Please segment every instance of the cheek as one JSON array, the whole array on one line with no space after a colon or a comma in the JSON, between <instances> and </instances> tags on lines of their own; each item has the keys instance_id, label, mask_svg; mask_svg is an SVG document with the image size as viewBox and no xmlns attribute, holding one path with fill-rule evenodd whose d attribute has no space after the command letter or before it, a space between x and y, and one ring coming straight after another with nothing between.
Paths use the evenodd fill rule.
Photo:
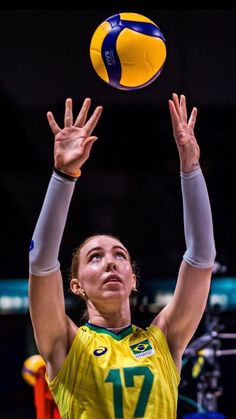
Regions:
<instances>
[{"instance_id":1,"label":"cheek","mask_svg":"<svg viewBox=\"0 0 236 419\"><path fill-rule=\"evenodd\" d=\"M95 263L93 264L87 265L83 267L79 274L79 277L83 283L85 281L88 282L92 282L96 280L100 275L100 274L103 269L102 263Z\"/></svg>"},{"instance_id":2,"label":"cheek","mask_svg":"<svg viewBox=\"0 0 236 419\"><path fill-rule=\"evenodd\" d=\"M125 264L123 267L123 274L126 279L126 282L127 286L132 286L133 280L133 272L132 268L130 264Z\"/></svg>"},{"instance_id":3,"label":"cheek","mask_svg":"<svg viewBox=\"0 0 236 419\"><path fill-rule=\"evenodd\" d=\"M96 263L92 263L92 264L87 266L87 271L95 274L98 272L102 271L104 268L104 263L101 261L100 261Z\"/></svg>"},{"instance_id":4,"label":"cheek","mask_svg":"<svg viewBox=\"0 0 236 419\"><path fill-rule=\"evenodd\" d=\"M124 272L129 275L132 275L133 271L132 272L132 268L130 264L131 263L126 262L123 266Z\"/></svg>"}]
</instances>

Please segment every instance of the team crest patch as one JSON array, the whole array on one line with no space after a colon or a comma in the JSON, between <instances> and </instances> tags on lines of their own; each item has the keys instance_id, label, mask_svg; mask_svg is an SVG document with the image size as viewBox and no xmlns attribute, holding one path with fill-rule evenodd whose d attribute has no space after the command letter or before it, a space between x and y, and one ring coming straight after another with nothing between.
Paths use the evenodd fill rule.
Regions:
<instances>
[{"instance_id":1,"label":"team crest patch","mask_svg":"<svg viewBox=\"0 0 236 419\"><path fill-rule=\"evenodd\" d=\"M135 358L143 358L154 354L154 350L152 347L152 346L148 340L148 339L144 340L143 341L136 344L131 345L130 348Z\"/></svg>"}]
</instances>

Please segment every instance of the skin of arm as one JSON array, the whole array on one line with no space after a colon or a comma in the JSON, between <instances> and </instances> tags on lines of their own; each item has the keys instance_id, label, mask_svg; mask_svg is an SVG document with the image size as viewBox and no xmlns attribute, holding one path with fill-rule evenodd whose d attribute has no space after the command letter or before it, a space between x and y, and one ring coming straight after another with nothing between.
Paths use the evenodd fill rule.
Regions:
<instances>
[{"instance_id":1,"label":"skin of arm","mask_svg":"<svg viewBox=\"0 0 236 419\"><path fill-rule=\"evenodd\" d=\"M211 282L212 268L203 269L193 267L183 260L181 263L178 275L176 288L171 302L157 315L153 322L157 326L165 333L173 358L180 371L181 365L181 358L186 347L196 330L203 315L206 305ZM193 108L188 120L185 95L181 95L179 99L176 94L173 94L172 100L169 100L169 107L173 128L173 132L179 155L180 161L180 170L186 173L193 172L199 168L199 161L200 151L194 133L194 129L197 113L197 108Z\"/></svg>"},{"instance_id":2,"label":"skin of arm","mask_svg":"<svg viewBox=\"0 0 236 419\"><path fill-rule=\"evenodd\" d=\"M52 378L59 369L63 362L68 352L76 332L77 328L74 324L67 316L65 312L65 304L62 277L59 268L58 271L42 276L29 275L29 295L30 313L33 326L36 343L39 351L46 362L49 378ZM47 116L49 124L55 137L54 148L54 164L56 168L65 173L73 176L77 176L82 166L89 156L93 143L96 141L97 137L91 135L98 122L102 112L102 107L98 105L88 120L88 113L92 99L86 98L78 115L73 123L72 98L67 98L65 104L64 128L60 128L56 122L52 113L48 111Z\"/></svg>"}]
</instances>

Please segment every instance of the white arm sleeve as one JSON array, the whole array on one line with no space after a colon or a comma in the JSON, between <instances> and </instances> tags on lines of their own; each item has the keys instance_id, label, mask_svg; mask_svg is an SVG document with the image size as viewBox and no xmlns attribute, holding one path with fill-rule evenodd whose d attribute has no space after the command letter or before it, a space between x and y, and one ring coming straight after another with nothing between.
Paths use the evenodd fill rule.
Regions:
<instances>
[{"instance_id":1,"label":"white arm sleeve","mask_svg":"<svg viewBox=\"0 0 236 419\"><path fill-rule=\"evenodd\" d=\"M208 268L212 267L214 262L216 253L215 248L212 217L210 203L207 188L204 177L200 168L190 173L180 172L183 203L184 229L187 249L183 257L186 262L192 266L198 268Z\"/></svg>"},{"instance_id":2,"label":"white arm sleeve","mask_svg":"<svg viewBox=\"0 0 236 419\"><path fill-rule=\"evenodd\" d=\"M76 182L64 178L53 172L40 214L35 228L30 246L29 263L29 269L31 274L38 276L45 276L58 270L59 270L60 266L58 259L59 250L70 204Z\"/></svg>"}]
</instances>

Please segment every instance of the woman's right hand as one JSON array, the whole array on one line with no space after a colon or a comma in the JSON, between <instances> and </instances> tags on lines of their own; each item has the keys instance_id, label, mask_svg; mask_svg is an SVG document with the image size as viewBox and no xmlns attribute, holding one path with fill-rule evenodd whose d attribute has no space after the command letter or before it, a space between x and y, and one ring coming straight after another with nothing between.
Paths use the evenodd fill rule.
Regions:
<instances>
[{"instance_id":1,"label":"woman's right hand","mask_svg":"<svg viewBox=\"0 0 236 419\"><path fill-rule=\"evenodd\" d=\"M71 98L67 98L65 104L64 127L60 128L56 122L51 111L47 113L47 118L50 126L55 136L54 151L54 163L55 167L63 172L73 176L78 175L83 164L89 157L92 145L96 141L97 137L91 135L102 113L102 106L97 106L90 118L87 119L89 110L91 103L91 99L87 97L84 101L80 111L74 123L73 121L72 100Z\"/></svg>"}]
</instances>

